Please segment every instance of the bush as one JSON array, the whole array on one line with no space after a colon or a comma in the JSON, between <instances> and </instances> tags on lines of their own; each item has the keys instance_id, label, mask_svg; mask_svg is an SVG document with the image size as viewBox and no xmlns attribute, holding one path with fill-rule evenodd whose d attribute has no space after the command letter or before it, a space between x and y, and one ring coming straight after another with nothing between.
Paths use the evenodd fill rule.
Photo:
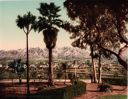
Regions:
<instances>
[{"instance_id":1,"label":"bush","mask_svg":"<svg viewBox=\"0 0 128 99\"><path fill-rule=\"evenodd\" d=\"M64 98L62 99L71 99L73 97L83 94L86 90L86 84L82 82L78 81L76 84L69 87L66 87L65 89Z\"/></svg>"},{"instance_id":2,"label":"bush","mask_svg":"<svg viewBox=\"0 0 128 99\"><path fill-rule=\"evenodd\" d=\"M115 77L117 78L113 77L115 78L102 78L103 83L107 83L113 85L128 86L127 85L127 78L123 78Z\"/></svg>"},{"instance_id":3,"label":"bush","mask_svg":"<svg viewBox=\"0 0 128 99\"><path fill-rule=\"evenodd\" d=\"M78 77L73 74L69 74L68 76L73 86L75 84L79 81L79 77Z\"/></svg>"},{"instance_id":4,"label":"bush","mask_svg":"<svg viewBox=\"0 0 128 99\"><path fill-rule=\"evenodd\" d=\"M127 95L112 95L108 96L104 96L98 99L127 99Z\"/></svg>"},{"instance_id":5,"label":"bush","mask_svg":"<svg viewBox=\"0 0 128 99\"><path fill-rule=\"evenodd\" d=\"M86 90L86 84L82 82L77 82L77 84L75 85L65 87L61 88L55 88L57 89L54 88L50 89L52 88L43 90L40 92L35 94L31 94L30 97L30 99L37 99L35 98L40 99L70 99L76 96L83 94Z\"/></svg>"},{"instance_id":6,"label":"bush","mask_svg":"<svg viewBox=\"0 0 128 99\"><path fill-rule=\"evenodd\" d=\"M108 84L104 83L103 83L99 85L98 88L100 92L112 92L113 90L112 86Z\"/></svg>"}]
</instances>

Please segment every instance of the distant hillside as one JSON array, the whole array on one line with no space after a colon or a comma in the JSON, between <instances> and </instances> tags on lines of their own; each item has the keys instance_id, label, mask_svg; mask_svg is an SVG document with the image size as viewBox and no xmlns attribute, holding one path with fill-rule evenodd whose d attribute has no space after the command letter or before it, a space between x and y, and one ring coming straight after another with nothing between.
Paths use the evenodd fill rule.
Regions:
<instances>
[{"instance_id":1,"label":"distant hillside","mask_svg":"<svg viewBox=\"0 0 128 99\"><path fill-rule=\"evenodd\" d=\"M87 51L76 48L68 47L63 47L61 48L55 48L53 51L53 58L56 59L80 59L89 58L90 56L89 57L89 52ZM20 49L16 50L10 50L8 51L0 50L0 59L15 59L19 58L23 59L26 58L26 49ZM37 48L30 48L29 51L29 57L33 59L47 59L48 57L48 51L45 47L45 49Z\"/></svg>"}]
</instances>

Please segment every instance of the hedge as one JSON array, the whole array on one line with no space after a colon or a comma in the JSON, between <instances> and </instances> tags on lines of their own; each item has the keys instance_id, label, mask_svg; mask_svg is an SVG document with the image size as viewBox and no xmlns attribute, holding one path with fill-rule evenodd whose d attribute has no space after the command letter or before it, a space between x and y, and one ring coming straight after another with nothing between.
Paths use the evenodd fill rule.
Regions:
<instances>
[{"instance_id":1,"label":"hedge","mask_svg":"<svg viewBox=\"0 0 128 99\"><path fill-rule=\"evenodd\" d=\"M117 77L119 78L115 77L117 78L113 77L115 78L102 78L103 83L108 83L112 85L118 85L123 86L127 86L127 78L121 78Z\"/></svg>"},{"instance_id":2,"label":"hedge","mask_svg":"<svg viewBox=\"0 0 128 99\"><path fill-rule=\"evenodd\" d=\"M30 99L72 99L74 97L82 94L85 93L86 89L86 84L83 82L77 82L77 84L75 85L71 85L66 87L60 88L55 88L42 90L41 92L35 94L31 94L30 97Z\"/></svg>"},{"instance_id":3,"label":"hedge","mask_svg":"<svg viewBox=\"0 0 128 99\"><path fill-rule=\"evenodd\" d=\"M127 99L127 95L112 95L108 96L104 96L98 99Z\"/></svg>"}]
</instances>

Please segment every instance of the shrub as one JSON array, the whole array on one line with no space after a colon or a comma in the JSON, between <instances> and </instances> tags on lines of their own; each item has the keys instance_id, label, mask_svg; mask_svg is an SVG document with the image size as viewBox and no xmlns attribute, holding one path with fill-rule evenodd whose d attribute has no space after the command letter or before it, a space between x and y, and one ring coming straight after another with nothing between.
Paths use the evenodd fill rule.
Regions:
<instances>
[{"instance_id":1,"label":"shrub","mask_svg":"<svg viewBox=\"0 0 128 99\"><path fill-rule=\"evenodd\" d=\"M121 78L117 77L113 77L115 78L102 78L103 83L108 83L112 85L118 85L123 86L127 86L127 78L123 78L119 77Z\"/></svg>"},{"instance_id":2,"label":"shrub","mask_svg":"<svg viewBox=\"0 0 128 99\"><path fill-rule=\"evenodd\" d=\"M112 95L108 96L104 96L98 99L127 99L127 95Z\"/></svg>"},{"instance_id":3,"label":"shrub","mask_svg":"<svg viewBox=\"0 0 128 99\"><path fill-rule=\"evenodd\" d=\"M77 84L75 85L73 85L61 88L52 88L43 90L40 92L35 94L31 94L30 97L30 99L37 99L35 98L40 99L70 99L74 97L75 96L77 96L83 94L86 90L86 84L82 82L77 82Z\"/></svg>"},{"instance_id":4,"label":"shrub","mask_svg":"<svg viewBox=\"0 0 128 99\"><path fill-rule=\"evenodd\" d=\"M79 77L74 75L75 74L68 74L68 76L73 86L75 84L79 81Z\"/></svg>"},{"instance_id":5,"label":"shrub","mask_svg":"<svg viewBox=\"0 0 128 99\"><path fill-rule=\"evenodd\" d=\"M112 92L113 90L112 86L106 83L103 83L99 85L98 88L100 92Z\"/></svg>"},{"instance_id":6,"label":"shrub","mask_svg":"<svg viewBox=\"0 0 128 99\"><path fill-rule=\"evenodd\" d=\"M70 99L75 96L77 96L83 94L86 90L86 84L82 82L78 81L76 84L68 87L66 87L64 95L64 98L62 99Z\"/></svg>"}]
</instances>

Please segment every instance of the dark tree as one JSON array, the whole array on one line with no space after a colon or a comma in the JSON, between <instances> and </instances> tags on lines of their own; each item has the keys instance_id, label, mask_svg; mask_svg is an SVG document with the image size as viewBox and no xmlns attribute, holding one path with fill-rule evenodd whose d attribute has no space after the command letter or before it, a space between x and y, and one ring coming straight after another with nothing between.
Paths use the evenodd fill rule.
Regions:
<instances>
[{"instance_id":1,"label":"dark tree","mask_svg":"<svg viewBox=\"0 0 128 99\"><path fill-rule=\"evenodd\" d=\"M27 70L27 93L28 95L30 93L29 88L29 58L28 45L28 38L29 34L33 28L35 21L36 17L29 12L28 13L23 15L23 16L18 15L16 21L17 26L24 31L24 32L26 36L26 55L27 53L26 57L27 61L26 60Z\"/></svg>"},{"instance_id":2,"label":"dark tree","mask_svg":"<svg viewBox=\"0 0 128 99\"><path fill-rule=\"evenodd\" d=\"M36 25L35 26L35 30L37 30L39 32L43 31L41 32L43 32L44 40L44 41L49 52L49 62L48 77L48 82L50 86L54 85L53 80L53 76L52 61L52 50L56 45L58 31L59 31L57 27L60 27L62 23L62 20L60 20L60 14L59 16L60 7L55 5L54 3L46 4L48 3L40 3L40 8L38 8L38 10L40 14L41 15L37 18L39 19Z\"/></svg>"},{"instance_id":3,"label":"dark tree","mask_svg":"<svg viewBox=\"0 0 128 99\"><path fill-rule=\"evenodd\" d=\"M67 0L64 2L64 6L67 8L68 14L68 15L73 21L77 20L77 21L79 25L75 26L72 27L74 28L67 28L68 31L72 32L73 37L75 40L75 45L84 49L87 44L92 45L92 44L97 46L103 50L112 54L116 56L120 64L126 69L127 69L127 62L121 57L123 50L124 49L128 48L128 40L125 35L127 33L126 30L126 24L128 21L128 1L126 0ZM120 48L120 46L123 43L126 45L122 48ZM115 51L115 49L120 49L117 54Z\"/></svg>"},{"instance_id":4,"label":"dark tree","mask_svg":"<svg viewBox=\"0 0 128 99\"><path fill-rule=\"evenodd\" d=\"M64 72L65 81L64 84L66 84L67 74L66 75L67 71L67 66L68 66L66 62L63 62L61 65Z\"/></svg>"},{"instance_id":5,"label":"dark tree","mask_svg":"<svg viewBox=\"0 0 128 99\"><path fill-rule=\"evenodd\" d=\"M10 62L8 66L10 67L8 68L11 68L13 73L16 73L18 75L19 79L19 82L21 85L22 81L22 75L25 71L24 64L21 60L22 59L18 59L16 60L12 61L14 62Z\"/></svg>"}]
</instances>

